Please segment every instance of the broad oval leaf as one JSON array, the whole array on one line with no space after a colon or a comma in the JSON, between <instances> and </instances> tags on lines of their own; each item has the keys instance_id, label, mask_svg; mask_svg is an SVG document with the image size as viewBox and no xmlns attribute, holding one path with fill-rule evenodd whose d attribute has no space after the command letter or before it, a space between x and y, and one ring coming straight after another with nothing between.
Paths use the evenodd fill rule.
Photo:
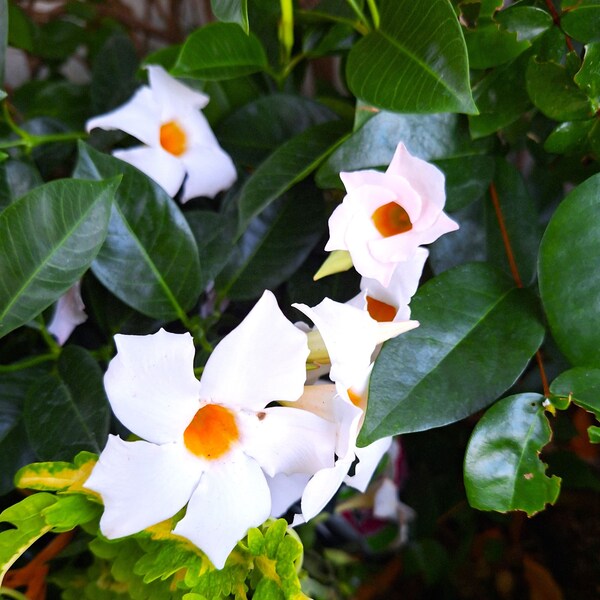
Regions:
<instances>
[{"instance_id":1,"label":"broad oval leaf","mask_svg":"<svg viewBox=\"0 0 600 600\"><path fill-rule=\"evenodd\" d=\"M556 502L560 489L560 477L546 475L546 466L539 458L539 453L551 439L551 430L542 404L544 397L538 394L528 393L508 397L499 401L487 411L474 429L467 448L464 466L465 487L470 505L477 509L504 512L521 509L531 516L545 508L546 504Z\"/></svg>"},{"instance_id":2,"label":"broad oval leaf","mask_svg":"<svg viewBox=\"0 0 600 600\"><path fill-rule=\"evenodd\" d=\"M122 301L144 314L154 318L170 320L184 317L184 311L191 308L198 299L201 289L200 267L196 242L185 219L175 203L162 188L135 168L115 158L98 152L84 144L80 144L78 161L75 172L78 177L97 179L121 172L124 176L111 215L106 241L92 266L92 270L101 283Z\"/></svg>"},{"instance_id":3,"label":"broad oval leaf","mask_svg":"<svg viewBox=\"0 0 600 600\"><path fill-rule=\"evenodd\" d=\"M470 90L467 53L464 38L453 8L448 0L429 0L425 2L415 2L411 0L382 0L379 4L381 19L380 27L369 33L353 47L349 54L346 71L349 88L356 96L373 104L392 111L420 113L461 112L473 114L477 112Z\"/></svg>"},{"instance_id":4,"label":"broad oval leaf","mask_svg":"<svg viewBox=\"0 0 600 600\"><path fill-rule=\"evenodd\" d=\"M600 232L597 227L591 225L600 221L600 173L585 181L569 194L558 207L548 225L541 242L538 266L540 292L551 331L559 347L573 365L600 367L600 280L597 269L600 258Z\"/></svg>"},{"instance_id":5,"label":"broad oval leaf","mask_svg":"<svg viewBox=\"0 0 600 600\"><path fill-rule=\"evenodd\" d=\"M102 380L102 372L95 359L83 347L69 346L62 350L58 365L59 377L52 375L44 376L30 389L25 402L23 417L31 445L40 460L68 460L81 449L99 453L105 444L108 433L110 411Z\"/></svg>"},{"instance_id":6,"label":"broad oval leaf","mask_svg":"<svg viewBox=\"0 0 600 600\"><path fill-rule=\"evenodd\" d=\"M514 383L542 342L544 329L539 320L536 301L526 290L515 289L510 279L484 263L471 263L454 268L429 281L417 292L411 303L411 318L419 320L420 326L385 343L375 364L371 378L368 407L359 442L364 445L388 435L425 430L455 422L487 406Z\"/></svg>"},{"instance_id":7,"label":"broad oval leaf","mask_svg":"<svg viewBox=\"0 0 600 600\"><path fill-rule=\"evenodd\" d=\"M267 67L267 57L259 40L253 33L247 34L237 25L232 23L212 23L197 30L188 37L183 46L177 62L171 73L177 76L192 77L207 80L215 80L228 79L245 75L262 70Z\"/></svg>"},{"instance_id":8,"label":"broad oval leaf","mask_svg":"<svg viewBox=\"0 0 600 600\"><path fill-rule=\"evenodd\" d=\"M577 2L575 6L570 11L565 11L561 18L560 24L565 33L576 40L585 43L600 41L600 5L596 2L584 2Z\"/></svg>"},{"instance_id":9,"label":"broad oval leaf","mask_svg":"<svg viewBox=\"0 0 600 600\"><path fill-rule=\"evenodd\" d=\"M112 203L118 184L117 179L109 181L96 182L69 180L51 182L35 189L6 208L0 215L0 337L29 321L54 302L78 280L92 263L105 239Z\"/></svg>"},{"instance_id":10,"label":"broad oval leaf","mask_svg":"<svg viewBox=\"0 0 600 600\"><path fill-rule=\"evenodd\" d=\"M599 421L600 419L600 369L593 369L582 367L575 367L560 374L552 383L550 387L551 393L556 395L568 397L572 402L589 412L593 413Z\"/></svg>"},{"instance_id":11,"label":"broad oval leaf","mask_svg":"<svg viewBox=\"0 0 600 600\"><path fill-rule=\"evenodd\" d=\"M240 220L240 229L242 232L249 221L294 185L309 175L336 146L346 129L343 123L339 121L334 121L312 127L282 145L264 161L246 182L242 189L238 200Z\"/></svg>"}]
</instances>

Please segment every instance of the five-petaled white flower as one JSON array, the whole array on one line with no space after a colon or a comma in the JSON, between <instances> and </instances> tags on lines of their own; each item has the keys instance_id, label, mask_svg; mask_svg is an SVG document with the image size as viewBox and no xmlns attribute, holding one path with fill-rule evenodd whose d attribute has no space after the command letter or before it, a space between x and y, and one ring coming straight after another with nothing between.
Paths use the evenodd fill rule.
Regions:
<instances>
[{"instance_id":1,"label":"five-petaled white flower","mask_svg":"<svg viewBox=\"0 0 600 600\"><path fill-rule=\"evenodd\" d=\"M116 336L117 354L110 364L105 377L105 387L114 412L122 423L145 441L126 442L115 436L111 436L85 486L101 494L105 507L100 523L102 534L111 539L131 534L171 517L187 504L185 516L176 525L174 533L189 539L204 551L217 568L222 568L230 551L249 529L264 522L271 514L271 497L266 478L278 474L313 473L334 463L335 426L310 412L282 406L265 407L274 400L294 401L302 394L305 377L305 363L308 353L306 335L293 326L282 314L273 295L266 292L240 325L223 339L210 356L200 382L195 378L193 368L194 348L190 334L172 334L161 330L153 336Z\"/></svg>"},{"instance_id":2,"label":"five-petaled white flower","mask_svg":"<svg viewBox=\"0 0 600 600\"><path fill-rule=\"evenodd\" d=\"M213 197L219 192L230 187L237 178L236 170L228 154L222 150L205 117L200 111L210 100L207 96L182 84L172 77L160 66L148 65L149 86L142 86L127 103L108 113L90 119L86 125L87 132L95 128L122 130L141 141L144 145L112 152L114 156L135 166L163 187L169 195L174 196L183 183L182 203L196 196Z\"/></svg>"},{"instance_id":3,"label":"five-petaled white flower","mask_svg":"<svg viewBox=\"0 0 600 600\"><path fill-rule=\"evenodd\" d=\"M348 193L341 204L335 209L329 220L330 238L327 243L325 250L345 250L350 253L355 269L364 277L375 279L384 286L388 286L397 263L411 259L419 246L433 242L443 234L458 229L458 225L443 212L445 203L444 176L435 166L410 154L400 142L385 173L373 170L339 173Z\"/></svg>"}]
</instances>

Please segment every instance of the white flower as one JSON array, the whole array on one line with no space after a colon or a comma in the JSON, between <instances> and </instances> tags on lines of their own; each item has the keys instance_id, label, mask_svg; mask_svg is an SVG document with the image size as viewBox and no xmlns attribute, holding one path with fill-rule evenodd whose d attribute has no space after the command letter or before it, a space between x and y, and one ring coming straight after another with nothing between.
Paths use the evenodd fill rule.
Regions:
<instances>
[{"instance_id":1,"label":"white flower","mask_svg":"<svg viewBox=\"0 0 600 600\"><path fill-rule=\"evenodd\" d=\"M299 304L294 305L313 321L324 341L331 361L330 377L335 384L306 386L304 394L295 404L299 408L311 411L336 425L337 430L335 466L321 468L306 484L299 478L295 480L281 476L269 482L274 495L282 496L281 486L293 486L296 498L301 497L302 520L307 521L317 515L325 506L344 482L361 491L365 490L379 461L391 444L391 437L381 439L363 448L357 447L356 443L363 420L367 399L368 383L372 366L372 355L380 343L419 325L416 321L377 323L367 312L352 306L335 302L327 298L314 308ZM357 457L359 461L353 476L349 476L348 471ZM286 500L295 495L288 489Z\"/></svg>"},{"instance_id":2,"label":"white flower","mask_svg":"<svg viewBox=\"0 0 600 600\"><path fill-rule=\"evenodd\" d=\"M372 318L380 322L392 321L396 322L409 320L411 315L409 304L412 296L416 293L425 262L429 254L428 250L418 247L413 258L397 263L387 287L383 286L376 280L363 277L360 284L361 292L347 303L368 311Z\"/></svg>"},{"instance_id":3,"label":"white flower","mask_svg":"<svg viewBox=\"0 0 600 600\"><path fill-rule=\"evenodd\" d=\"M161 330L153 336L115 336L118 352L110 364L105 377L105 385L112 408L120 421L134 433L148 441L126 442L115 436L110 436L106 447L85 486L102 495L105 508L100 524L102 534L111 539L129 535L171 517L187 504L186 514L176 525L174 533L187 538L204 551L217 568L222 568L230 551L249 529L264 522L271 514L271 497L266 478L278 474L310 473L333 464L334 427L310 412L280 406L265 408L267 404L279 400L295 401L303 391L307 353L306 336L292 325L282 314L273 295L266 291L262 298L239 326L222 340L209 358L200 381L195 378L193 370L194 348L190 334L171 334Z\"/></svg>"},{"instance_id":4,"label":"white flower","mask_svg":"<svg viewBox=\"0 0 600 600\"><path fill-rule=\"evenodd\" d=\"M87 315L84 310L85 306L81 297L80 288L80 281L78 281L57 301L56 308L52 319L47 328L50 333L55 336L58 342L61 346L65 343L70 336L77 325L81 324L87 320Z\"/></svg>"},{"instance_id":5,"label":"white flower","mask_svg":"<svg viewBox=\"0 0 600 600\"><path fill-rule=\"evenodd\" d=\"M213 197L219 192L230 187L236 179L237 174L230 157L219 145L205 117L200 111L209 101L207 96L184 85L173 78L160 66L148 65L149 86L142 86L127 103L109 113L92 118L86 124L87 132L95 128L122 130L141 141L144 145L112 152L114 156L135 166L163 187L169 195L174 196L183 183L182 203L196 196Z\"/></svg>"},{"instance_id":6,"label":"white flower","mask_svg":"<svg viewBox=\"0 0 600 600\"><path fill-rule=\"evenodd\" d=\"M390 282L396 263L411 259L419 246L431 243L445 233L458 229L458 225L443 212L445 202L444 175L433 165L410 154L400 142L385 173L373 170L339 173L348 193L341 204L335 209L329 220L330 237L325 250L346 250L350 253L355 269L365 277L375 279L385 287Z\"/></svg>"}]
</instances>

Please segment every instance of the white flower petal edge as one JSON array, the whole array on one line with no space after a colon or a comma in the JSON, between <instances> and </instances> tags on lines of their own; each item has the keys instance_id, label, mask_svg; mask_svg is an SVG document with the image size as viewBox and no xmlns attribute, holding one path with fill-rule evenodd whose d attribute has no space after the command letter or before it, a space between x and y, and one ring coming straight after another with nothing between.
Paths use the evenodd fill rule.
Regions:
<instances>
[{"instance_id":1,"label":"white flower petal edge","mask_svg":"<svg viewBox=\"0 0 600 600\"><path fill-rule=\"evenodd\" d=\"M81 297L80 288L80 281L77 281L57 302L55 312L47 328L50 333L55 336L58 342L61 346L65 343L77 326L87 320L87 315L85 312L85 306Z\"/></svg>"},{"instance_id":2,"label":"white flower petal edge","mask_svg":"<svg viewBox=\"0 0 600 600\"><path fill-rule=\"evenodd\" d=\"M85 487L99 493L102 497L105 507L100 523L100 529L107 538L112 539L132 534L173 516L185 505L197 484L202 472L196 459L181 445L174 444L156 445L144 441L126 442L115 436L111 435L91 475L85 483Z\"/></svg>"},{"instance_id":3,"label":"white flower petal edge","mask_svg":"<svg viewBox=\"0 0 600 600\"><path fill-rule=\"evenodd\" d=\"M115 341L118 352L110 363L104 378L105 387L113 410L118 419L132 432L150 442L161 444L180 440L184 430L200 407L200 384L194 375L193 366L195 350L190 334L173 334L162 330L151 336L135 336L115 335Z\"/></svg>"},{"instance_id":4,"label":"white flower petal edge","mask_svg":"<svg viewBox=\"0 0 600 600\"><path fill-rule=\"evenodd\" d=\"M273 294L266 290L263 295L241 324L224 338L210 356L203 373L201 385L203 398L210 398L215 402L225 402L229 405L260 410L270 402L282 400L291 401L298 399L302 394L306 375L305 365L309 352L305 334L291 324L281 311Z\"/></svg>"},{"instance_id":5,"label":"white flower petal edge","mask_svg":"<svg viewBox=\"0 0 600 600\"><path fill-rule=\"evenodd\" d=\"M289 508L294 503L300 499L311 475L301 473L290 475L279 473L272 478L267 475L266 479L270 489L272 502L271 517L278 518L282 516Z\"/></svg>"},{"instance_id":6,"label":"white flower petal edge","mask_svg":"<svg viewBox=\"0 0 600 600\"><path fill-rule=\"evenodd\" d=\"M175 526L174 533L185 537L202 549L219 570L223 567L230 552L251 527L255 527L263 523L271 514L271 500L269 488L264 475L259 465L241 452L236 452L234 457L218 461L217 467L204 472L190 500L185 517Z\"/></svg>"},{"instance_id":7,"label":"white flower petal edge","mask_svg":"<svg viewBox=\"0 0 600 600\"><path fill-rule=\"evenodd\" d=\"M365 491L379 463L392 444L392 437L388 437L377 440L365 447L355 447L355 453L359 461L355 469L355 474L352 476L347 476L344 481L347 484L361 492Z\"/></svg>"}]
</instances>

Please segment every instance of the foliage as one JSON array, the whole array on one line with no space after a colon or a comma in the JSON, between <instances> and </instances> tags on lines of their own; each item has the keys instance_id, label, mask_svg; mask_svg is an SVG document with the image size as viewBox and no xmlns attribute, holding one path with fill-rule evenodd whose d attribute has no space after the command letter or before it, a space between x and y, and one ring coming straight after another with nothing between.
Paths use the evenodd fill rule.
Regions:
<instances>
[{"instance_id":1,"label":"foliage","mask_svg":"<svg viewBox=\"0 0 600 600\"><path fill-rule=\"evenodd\" d=\"M40 577L65 598L345 598L380 576L382 551L402 553L383 555L392 578L442 597L494 597L501 592L488 566L512 573L515 592L543 598L541 579L555 591L573 582L548 570L550 560L512 552L515 514L535 515L528 532L561 509L561 495L576 489L596 500L599 492L600 392L600 88L600 5L596 1L406 0L205 0L212 22L190 22L174 8L169 19L149 0L143 18L117 1L60 2L46 15L35 1L0 0L0 494L0 581L34 559L47 535L77 530L75 540ZM362 523L382 480L377 478L364 496L343 489L330 507L334 514L294 531L277 519L247 532L220 572L191 544L169 532L175 520L112 542L99 534L100 498L83 486L109 433L129 434L112 414L101 381L108 362L115 355L114 334L152 334L161 327L194 335L198 374L218 342L237 325L266 288L273 290L290 319L301 319L291 302L314 305L327 296L346 303L360 291L347 251L324 252L328 218L345 195L339 172L386 169L400 141L415 156L434 163L446 176L446 210L461 227L430 244L427 266L409 309L421 326L384 343L374 364L359 446L400 433L410 474L400 483L402 499L418 514L404 547L408 511L374 533ZM144 80L146 64L160 64L187 85L211 97L204 114L238 171L238 182L215 198L173 199L148 175L109 153L133 144L123 131L84 131L86 120L124 104ZM87 318L61 347L50 331L55 304L80 280ZM465 557L476 555L486 565L466 593ZM593 583L576 577L575 597L592 597ZM486 518L477 511L519 512ZM30 70L23 78L18 71L17 59ZM22 499L15 488L37 491Z\"/></svg>"}]
</instances>

